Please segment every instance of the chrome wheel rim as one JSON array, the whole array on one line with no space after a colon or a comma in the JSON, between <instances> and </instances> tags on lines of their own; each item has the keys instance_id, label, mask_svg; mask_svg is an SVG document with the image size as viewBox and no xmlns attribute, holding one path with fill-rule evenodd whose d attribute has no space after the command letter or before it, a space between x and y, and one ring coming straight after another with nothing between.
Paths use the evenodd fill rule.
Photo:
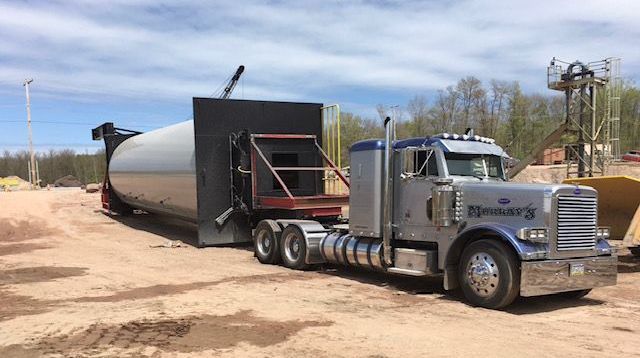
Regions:
<instances>
[{"instance_id":1,"label":"chrome wheel rim","mask_svg":"<svg viewBox=\"0 0 640 358\"><path fill-rule=\"evenodd\" d=\"M483 252L478 252L471 256L466 268L467 280L469 285L477 295L484 297L488 297L494 294L498 287L499 279L500 276L497 264L492 256Z\"/></svg>"},{"instance_id":2,"label":"chrome wheel rim","mask_svg":"<svg viewBox=\"0 0 640 358\"><path fill-rule=\"evenodd\" d=\"M301 246L300 239L296 233L288 233L285 238L284 243L284 251L285 255L289 261L294 262L298 260L300 256Z\"/></svg>"},{"instance_id":3,"label":"chrome wheel rim","mask_svg":"<svg viewBox=\"0 0 640 358\"><path fill-rule=\"evenodd\" d=\"M257 249L262 256L267 256L269 253L273 245L273 239L268 231L269 230L261 230L258 234L256 238L256 245Z\"/></svg>"}]
</instances>

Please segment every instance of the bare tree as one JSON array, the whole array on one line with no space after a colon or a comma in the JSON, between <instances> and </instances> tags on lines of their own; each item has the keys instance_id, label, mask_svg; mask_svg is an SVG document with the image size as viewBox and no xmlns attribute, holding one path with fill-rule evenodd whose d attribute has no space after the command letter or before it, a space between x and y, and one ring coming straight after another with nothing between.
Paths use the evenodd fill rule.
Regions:
<instances>
[{"instance_id":1,"label":"bare tree","mask_svg":"<svg viewBox=\"0 0 640 358\"><path fill-rule=\"evenodd\" d=\"M509 84L503 81L491 80L491 98L489 106L489 120L485 134L490 137L496 137L499 126L505 119L505 104L510 88Z\"/></svg>"},{"instance_id":2,"label":"bare tree","mask_svg":"<svg viewBox=\"0 0 640 358\"><path fill-rule=\"evenodd\" d=\"M426 97L422 95L417 95L407 103L407 111L410 117L407 130L410 136L425 136L429 131L429 106Z\"/></svg>"},{"instance_id":3,"label":"bare tree","mask_svg":"<svg viewBox=\"0 0 640 358\"><path fill-rule=\"evenodd\" d=\"M439 90L437 99L433 108L431 111L431 126L435 132L453 132L454 119L459 108L458 100L459 94L452 86L448 86L445 90Z\"/></svg>"},{"instance_id":4,"label":"bare tree","mask_svg":"<svg viewBox=\"0 0 640 358\"><path fill-rule=\"evenodd\" d=\"M388 113L388 109L385 105L381 104L377 104L376 106L376 110L381 120L384 121L385 118L389 115Z\"/></svg>"},{"instance_id":5,"label":"bare tree","mask_svg":"<svg viewBox=\"0 0 640 358\"><path fill-rule=\"evenodd\" d=\"M472 99L472 109L473 119L469 125L473 128L479 129L478 134L484 135L486 136L489 131L490 124L490 120L487 107L488 105L487 93L484 88L481 87L480 89L474 92Z\"/></svg>"},{"instance_id":6,"label":"bare tree","mask_svg":"<svg viewBox=\"0 0 640 358\"><path fill-rule=\"evenodd\" d=\"M459 118L457 118L457 130L462 131L470 127L472 122L476 122L472 117L474 113L473 112L474 104L477 98L481 97L483 91L481 81L473 76L469 76L458 81L456 88L457 91L460 95L460 102L461 112Z\"/></svg>"}]
</instances>

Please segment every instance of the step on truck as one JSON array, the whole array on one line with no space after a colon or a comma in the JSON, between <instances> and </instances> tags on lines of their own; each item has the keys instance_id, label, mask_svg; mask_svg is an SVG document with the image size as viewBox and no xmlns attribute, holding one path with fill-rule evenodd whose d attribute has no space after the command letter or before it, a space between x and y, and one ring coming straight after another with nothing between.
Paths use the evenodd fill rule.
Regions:
<instances>
[{"instance_id":1,"label":"step on truck","mask_svg":"<svg viewBox=\"0 0 640 358\"><path fill-rule=\"evenodd\" d=\"M353 266L398 275L443 277L445 290L460 289L471 304L489 308L503 308L520 296L559 294L581 298L593 288L617 283L617 256L607 242L610 230L597 224L598 192L589 186L562 184L510 184L505 173L506 152L491 139L470 134L443 134L395 141L394 124L389 118L385 123L385 138L356 142L350 149L350 174L344 173L319 145L323 141L322 104L194 98L194 119L145 133L125 130L107 122L91 131L95 140L105 140L108 171L102 189L102 207L110 214L128 215L136 209L149 213L169 215L197 224L197 246L217 246L253 241L255 255L262 264L280 264L293 269L305 270L325 264ZM340 180L344 193L327 191L326 180Z\"/></svg>"}]
</instances>

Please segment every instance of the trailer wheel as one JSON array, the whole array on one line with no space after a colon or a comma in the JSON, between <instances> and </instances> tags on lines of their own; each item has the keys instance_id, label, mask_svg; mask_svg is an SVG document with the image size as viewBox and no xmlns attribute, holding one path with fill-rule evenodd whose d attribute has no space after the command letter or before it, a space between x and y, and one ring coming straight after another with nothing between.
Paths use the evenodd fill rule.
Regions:
<instances>
[{"instance_id":1,"label":"trailer wheel","mask_svg":"<svg viewBox=\"0 0 640 358\"><path fill-rule=\"evenodd\" d=\"M274 220L262 220L257 224L254 235L254 252L259 261L264 264L276 264L280 263L279 240L280 242L281 228Z\"/></svg>"},{"instance_id":2,"label":"trailer wheel","mask_svg":"<svg viewBox=\"0 0 640 358\"><path fill-rule=\"evenodd\" d=\"M283 231L280 240L281 255L284 266L292 269L301 270L305 270L310 266L305 263L305 260L307 251L306 242L304 236L300 229L294 225L288 225Z\"/></svg>"},{"instance_id":3,"label":"trailer wheel","mask_svg":"<svg viewBox=\"0 0 640 358\"><path fill-rule=\"evenodd\" d=\"M471 304L487 308L496 309L502 308L512 303L519 296L520 276L518 261L513 252L503 243L497 240L480 240L471 243L463 251L458 270L460 284L464 295Z\"/></svg>"}]
</instances>

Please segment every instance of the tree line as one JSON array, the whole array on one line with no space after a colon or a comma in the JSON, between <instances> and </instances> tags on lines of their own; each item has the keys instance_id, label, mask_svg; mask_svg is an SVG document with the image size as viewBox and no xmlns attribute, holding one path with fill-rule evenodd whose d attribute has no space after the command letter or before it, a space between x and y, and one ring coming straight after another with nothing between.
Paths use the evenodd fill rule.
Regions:
<instances>
[{"instance_id":1,"label":"tree line","mask_svg":"<svg viewBox=\"0 0 640 358\"><path fill-rule=\"evenodd\" d=\"M487 84L472 76L461 79L455 84L439 90L431 99L424 95L415 95L404 107L377 105L378 118L368 118L346 112L341 113L341 163L348 163L348 149L355 142L363 139L383 137L384 131L382 127L383 119L387 116L394 116L397 120L397 137L402 138L426 136L441 133L464 133L467 128L473 128L476 134L496 139L497 144L501 145L513 157L521 159L530 153L539 142L566 120L564 94L551 95L525 94L517 81L511 82L492 80ZM620 143L621 151L640 148L640 89L628 80L623 84L621 98ZM564 144L575 140L570 134L563 138ZM604 110L605 105L601 105L599 110ZM599 99L598 103L602 104L603 100Z\"/></svg>"},{"instance_id":2,"label":"tree line","mask_svg":"<svg viewBox=\"0 0 640 358\"><path fill-rule=\"evenodd\" d=\"M40 152L36 153L36 158L42 187L48 184L53 184L56 180L64 176L71 175L75 177L83 183L97 183L102 182L106 168L105 151L101 150L93 154L81 154L69 149L51 150L47 152ZM11 152L5 151L0 157L0 177L15 175L27 181L29 176L28 169L28 163L30 159L29 152L25 151Z\"/></svg>"}]
</instances>

